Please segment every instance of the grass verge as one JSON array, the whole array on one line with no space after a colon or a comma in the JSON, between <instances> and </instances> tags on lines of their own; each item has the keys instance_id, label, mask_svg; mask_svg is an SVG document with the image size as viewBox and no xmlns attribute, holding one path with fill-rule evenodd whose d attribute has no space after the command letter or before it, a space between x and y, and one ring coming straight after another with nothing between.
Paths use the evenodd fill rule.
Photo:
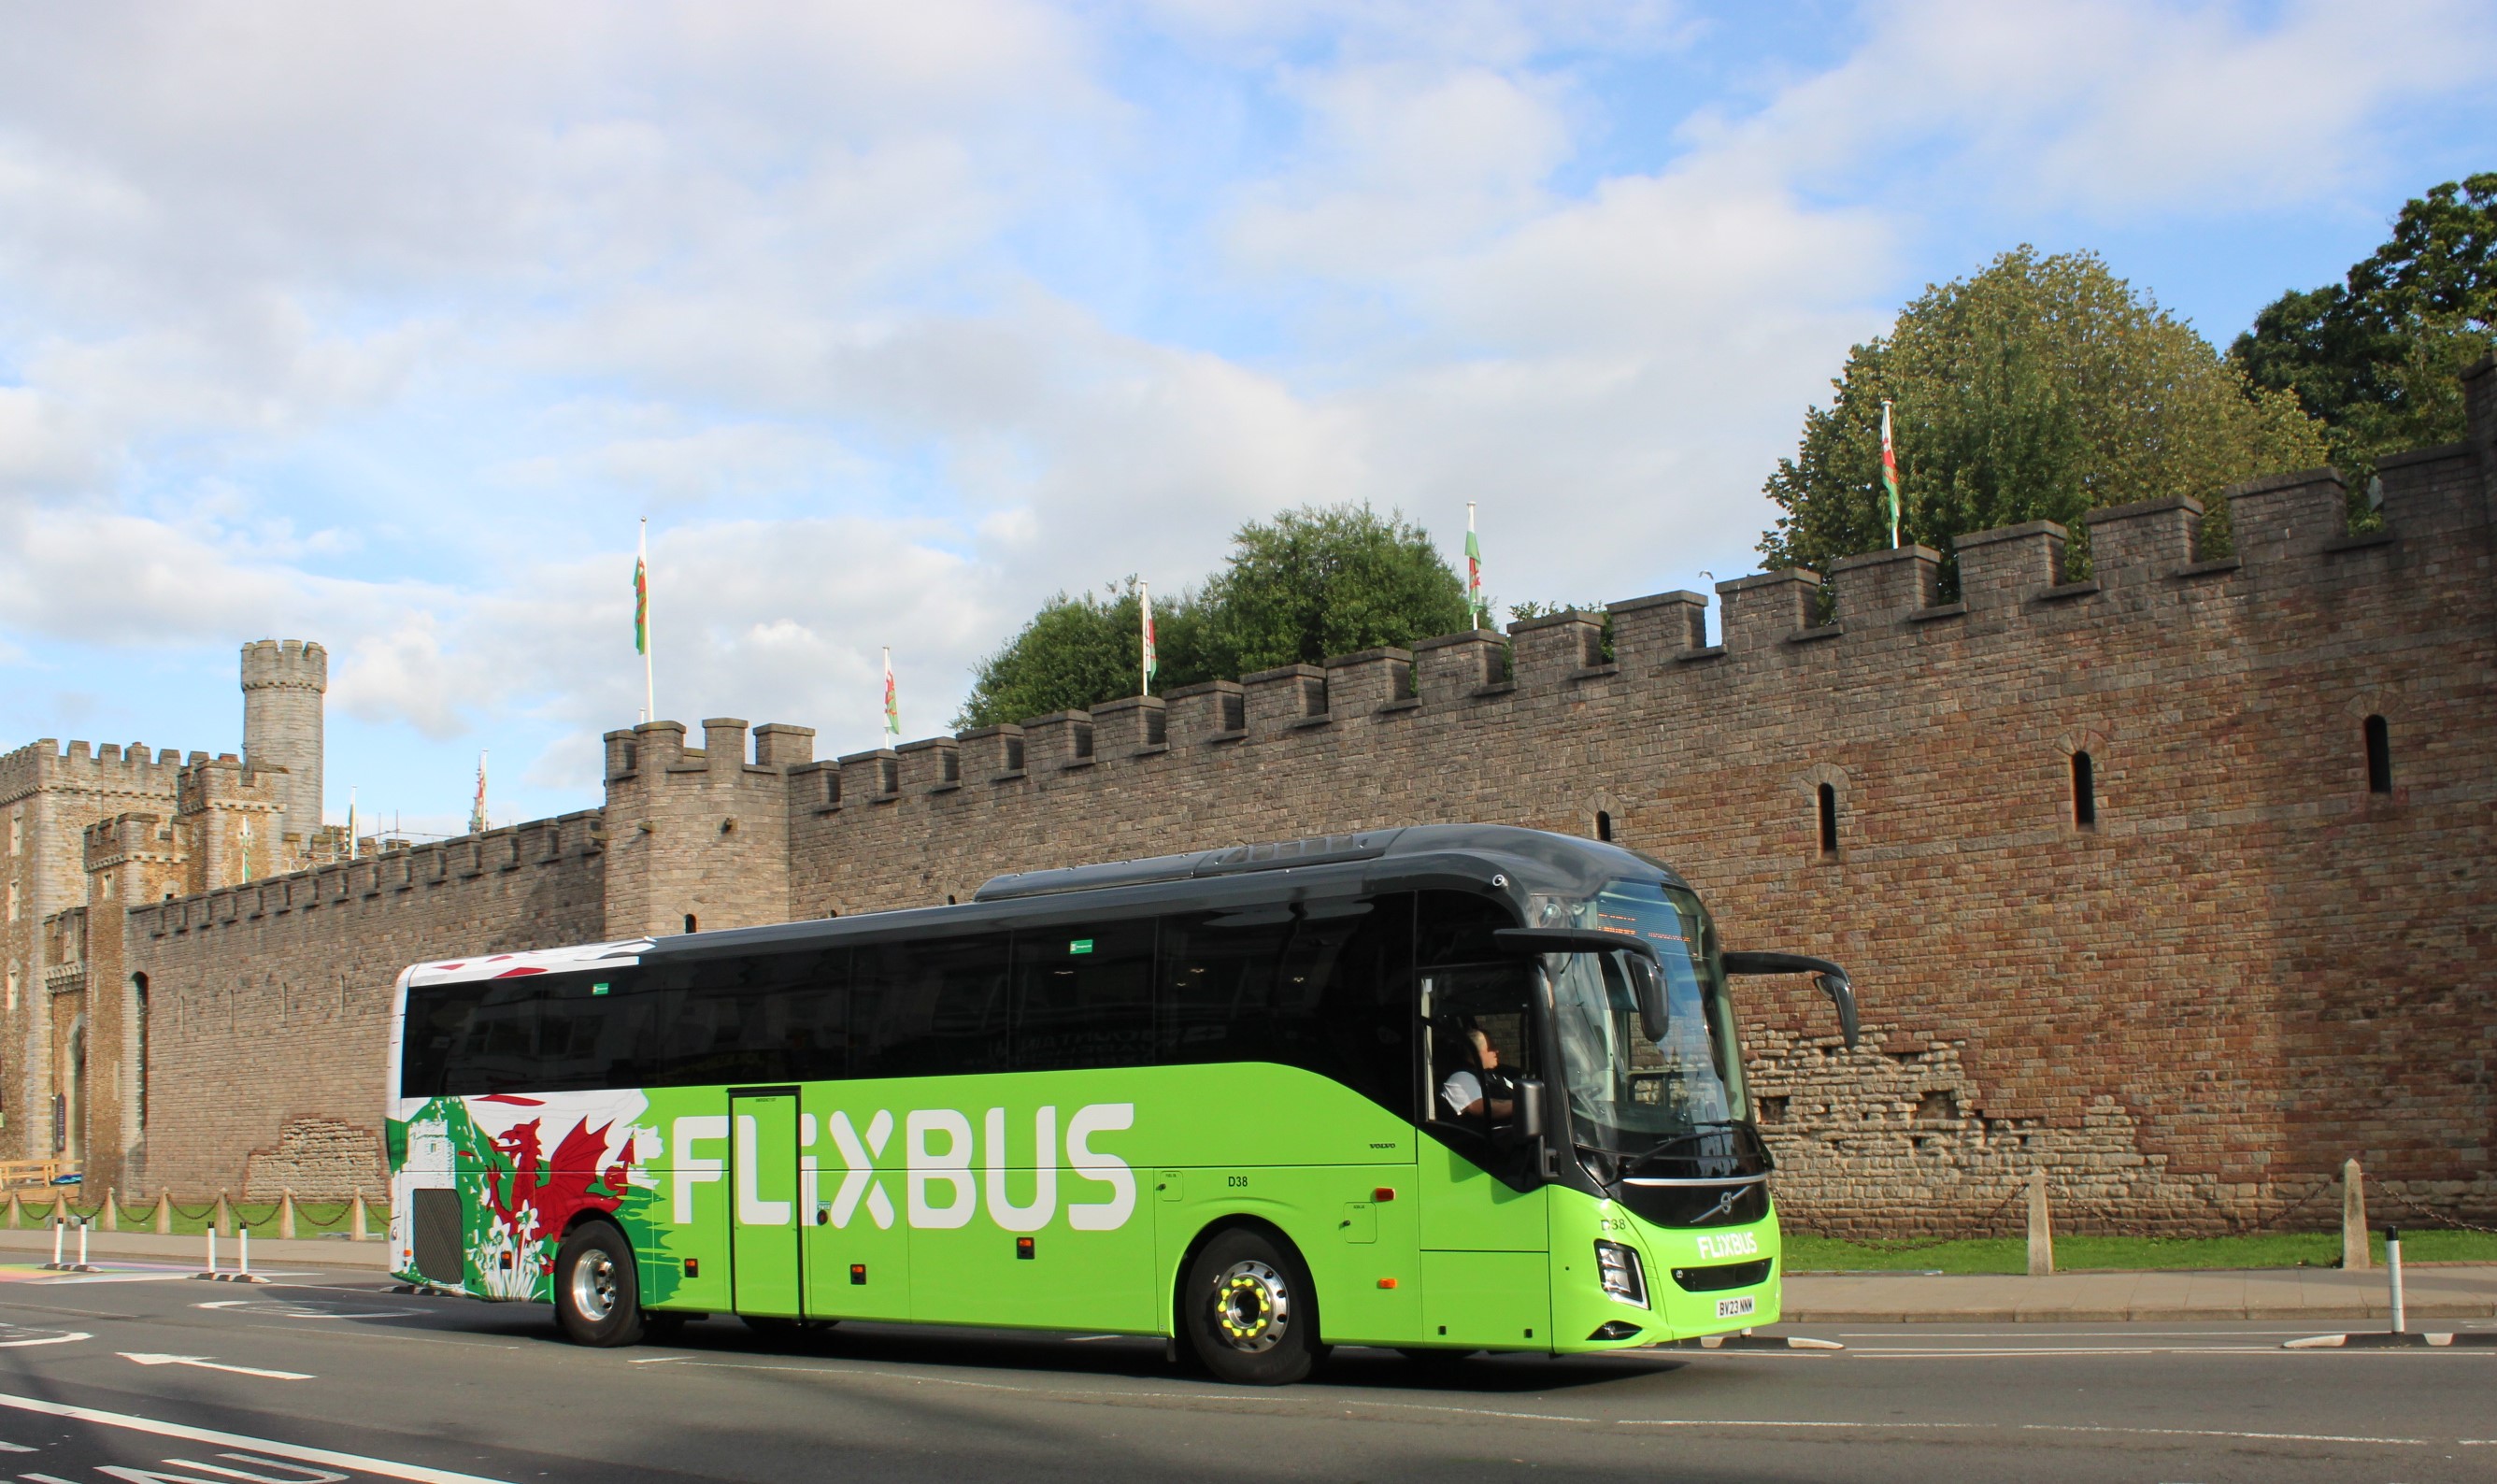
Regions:
<instances>
[{"instance_id":1,"label":"grass verge","mask_svg":"<svg viewBox=\"0 0 2497 1484\"><path fill-rule=\"evenodd\" d=\"M2245 1269L2337 1266L2342 1246L2338 1232L2326 1233L2277 1233L2213 1238L2061 1236L2054 1245L2058 1271L2118 1271L2182 1269ZM1977 1238L1919 1247L1911 1243L1854 1242L1789 1232L1785 1238L1786 1266L1788 1272L1935 1271L1956 1274L2024 1274L2028 1268L2025 1238ZM2421 1229L2403 1232L2404 1262L2497 1262L2497 1234ZM2379 1232L2372 1238L2373 1261L2384 1262L2384 1240Z\"/></svg>"}]
</instances>

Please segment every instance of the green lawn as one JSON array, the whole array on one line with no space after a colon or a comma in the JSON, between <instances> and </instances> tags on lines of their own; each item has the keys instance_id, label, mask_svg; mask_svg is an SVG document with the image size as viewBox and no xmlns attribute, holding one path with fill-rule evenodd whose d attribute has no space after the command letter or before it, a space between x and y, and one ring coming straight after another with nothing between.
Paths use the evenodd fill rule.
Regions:
<instances>
[{"instance_id":1,"label":"green lawn","mask_svg":"<svg viewBox=\"0 0 2497 1484\"><path fill-rule=\"evenodd\" d=\"M2341 1247L2338 1232L2190 1239L2070 1236L2057 1238L2055 1251L2057 1270L2237 1269L2337 1265ZM1786 1269L1791 1272L1930 1271L1964 1274L2021 1274L2027 1271L2026 1238L1978 1238L1922 1247L1907 1243L1858 1243L1789 1232L1785 1238ZM2458 1231L2416 1230L2403 1233L2404 1262L2497 1262L2497 1235ZM2384 1261L2384 1243L2380 1232L2371 1241L2375 1262Z\"/></svg>"},{"instance_id":2,"label":"green lawn","mask_svg":"<svg viewBox=\"0 0 2497 1484\"><path fill-rule=\"evenodd\" d=\"M297 1202L297 1237L306 1239L353 1231L348 1202ZM235 1203L231 1207L236 1222L246 1225L256 1236L269 1238L277 1235L278 1203ZM212 1219L214 1201L176 1202L171 1229L175 1234L200 1235ZM140 1206L120 1205L117 1224L122 1231L152 1232L156 1229L153 1203ZM22 1227L40 1227L47 1223L53 1208L47 1195L40 1201L20 1192ZM377 1238L386 1232L388 1209L376 1202L366 1203L367 1233ZM84 1204L74 1191L70 1196L72 1215L101 1222L100 1205Z\"/></svg>"}]
</instances>

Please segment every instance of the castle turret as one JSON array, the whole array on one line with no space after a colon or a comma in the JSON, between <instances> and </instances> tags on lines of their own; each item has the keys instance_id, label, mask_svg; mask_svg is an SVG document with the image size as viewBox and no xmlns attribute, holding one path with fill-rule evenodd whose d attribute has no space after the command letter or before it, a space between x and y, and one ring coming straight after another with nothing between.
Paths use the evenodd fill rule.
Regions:
<instances>
[{"instance_id":1,"label":"castle turret","mask_svg":"<svg viewBox=\"0 0 2497 1484\"><path fill-rule=\"evenodd\" d=\"M282 833L309 839L322 824L323 794L324 705L327 679L326 650L316 642L264 640L245 645L241 651L241 686L245 701L244 742L246 766L256 772L283 772L275 780L275 797L280 806Z\"/></svg>"}]
</instances>

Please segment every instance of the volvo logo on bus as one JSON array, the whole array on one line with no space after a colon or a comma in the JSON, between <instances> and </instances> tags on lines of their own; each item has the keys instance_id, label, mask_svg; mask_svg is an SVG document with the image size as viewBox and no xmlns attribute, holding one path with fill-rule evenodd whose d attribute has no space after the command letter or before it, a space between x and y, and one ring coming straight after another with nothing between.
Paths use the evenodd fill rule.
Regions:
<instances>
[{"instance_id":1,"label":"volvo logo on bus","mask_svg":"<svg viewBox=\"0 0 2497 1484\"><path fill-rule=\"evenodd\" d=\"M826 1225L845 1228L863 1213L876 1227L890 1229L903 1215L913 1228L949 1229L969 1225L985 1202L991 1221L1009 1232L1035 1232L1052 1224L1060 1210L1060 1165L1078 1183L1063 1205L1067 1224L1080 1232L1122 1228L1133 1214L1137 1185L1127 1161L1090 1147L1093 1137L1133 1127L1133 1103L1083 1105L1060 1126L1055 1104L1036 1110L1027 1144L1014 1137L1005 1108L987 1109L976 1133L970 1117L956 1109L911 1109L901 1118L902 1201L899 1210L884 1182L895 1170L878 1165L894 1143L898 1121L891 1110L877 1110L861 1124L846 1110L832 1113L823 1129L839 1163L829 1172L814 1152L800 1155L797 1212L821 1213ZM729 1164L728 1152L707 1153L732 1138L731 1119L716 1114L675 1119L671 1220L679 1226L693 1222L697 1185L723 1181ZM759 1136L751 1118L740 1116L734 1130L737 1176L734 1203L739 1225L786 1225L793 1217L792 1203L759 1195ZM801 1114L798 1142L806 1150L817 1146L817 1118Z\"/></svg>"}]
</instances>

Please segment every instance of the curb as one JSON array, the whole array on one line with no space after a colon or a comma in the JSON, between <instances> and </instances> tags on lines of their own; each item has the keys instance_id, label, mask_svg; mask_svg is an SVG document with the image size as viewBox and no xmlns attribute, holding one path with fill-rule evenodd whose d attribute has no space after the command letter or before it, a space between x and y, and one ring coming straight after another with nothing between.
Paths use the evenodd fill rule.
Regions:
<instances>
[{"instance_id":1,"label":"curb","mask_svg":"<svg viewBox=\"0 0 2497 1484\"><path fill-rule=\"evenodd\" d=\"M2320 1322L2388 1319L2389 1307L2350 1306L2327 1308L2258 1306L2187 1308L2180 1307L2009 1309L1956 1309L1948 1310L1871 1310L1786 1308L1781 1313L1780 1324L1887 1323L2092 1323L2314 1320ZM2413 1319L2497 1319L2497 1303L2411 1304L2406 1309Z\"/></svg>"}]
</instances>

